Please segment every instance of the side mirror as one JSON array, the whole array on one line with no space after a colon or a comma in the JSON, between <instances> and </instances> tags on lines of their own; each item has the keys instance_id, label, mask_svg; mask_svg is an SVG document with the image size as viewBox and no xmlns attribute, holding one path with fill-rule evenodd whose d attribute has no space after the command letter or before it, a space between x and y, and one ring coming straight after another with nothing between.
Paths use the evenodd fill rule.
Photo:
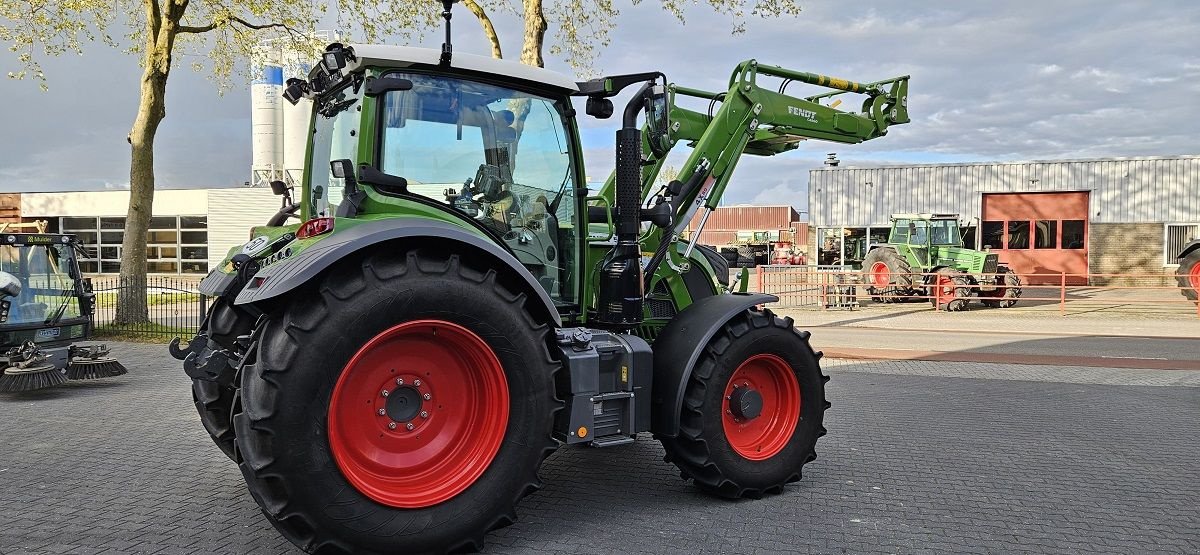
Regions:
<instances>
[{"instance_id":1,"label":"side mirror","mask_svg":"<svg viewBox=\"0 0 1200 555\"><path fill-rule=\"evenodd\" d=\"M289 188L285 182L276 180L270 182L270 186L273 193L278 196L283 195L287 195Z\"/></svg>"},{"instance_id":2,"label":"side mirror","mask_svg":"<svg viewBox=\"0 0 1200 555\"><path fill-rule=\"evenodd\" d=\"M332 75L347 66L348 62L356 59L354 55L353 50L339 43L333 43L328 46L323 54L321 63L327 74Z\"/></svg>"},{"instance_id":3,"label":"side mirror","mask_svg":"<svg viewBox=\"0 0 1200 555\"><path fill-rule=\"evenodd\" d=\"M355 175L355 170L353 162L348 159L338 159L330 162L331 175L335 178L345 180L348 186L358 184Z\"/></svg>"},{"instance_id":4,"label":"side mirror","mask_svg":"<svg viewBox=\"0 0 1200 555\"><path fill-rule=\"evenodd\" d=\"M655 85L646 101L646 122L648 134L647 138L651 151L658 157L664 156L670 149L670 120L668 96L664 86Z\"/></svg>"},{"instance_id":5,"label":"side mirror","mask_svg":"<svg viewBox=\"0 0 1200 555\"><path fill-rule=\"evenodd\" d=\"M284 91L282 94L283 98L293 105L297 104L299 100L307 96L312 90L308 82L297 78L288 78Z\"/></svg>"},{"instance_id":6,"label":"side mirror","mask_svg":"<svg viewBox=\"0 0 1200 555\"><path fill-rule=\"evenodd\" d=\"M0 271L0 296L15 297L19 296L22 289L21 283L17 277L7 272Z\"/></svg>"}]
</instances>

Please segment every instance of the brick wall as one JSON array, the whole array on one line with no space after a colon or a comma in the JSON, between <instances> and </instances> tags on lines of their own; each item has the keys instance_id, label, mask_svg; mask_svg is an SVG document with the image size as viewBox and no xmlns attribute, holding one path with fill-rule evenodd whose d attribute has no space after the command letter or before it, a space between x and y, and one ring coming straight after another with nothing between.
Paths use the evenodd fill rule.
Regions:
<instances>
[{"instance_id":1,"label":"brick wall","mask_svg":"<svg viewBox=\"0 0 1200 555\"><path fill-rule=\"evenodd\" d=\"M1171 270L1163 268L1163 238L1164 228L1162 223L1110 224L1090 223L1090 251L1089 272L1095 274L1163 274L1165 278L1092 278L1092 285L1174 285Z\"/></svg>"},{"instance_id":2,"label":"brick wall","mask_svg":"<svg viewBox=\"0 0 1200 555\"><path fill-rule=\"evenodd\" d=\"M0 223L17 223L21 221L21 193L0 193Z\"/></svg>"}]
</instances>

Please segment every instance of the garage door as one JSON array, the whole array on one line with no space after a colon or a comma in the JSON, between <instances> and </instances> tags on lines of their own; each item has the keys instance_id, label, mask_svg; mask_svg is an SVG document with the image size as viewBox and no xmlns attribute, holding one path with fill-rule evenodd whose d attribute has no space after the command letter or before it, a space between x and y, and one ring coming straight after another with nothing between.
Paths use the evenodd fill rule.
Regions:
<instances>
[{"instance_id":1,"label":"garage door","mask_svg":"<svg viewBox=\"0 0 1200 555\"><path fill-rule=\"evenodd\" d=\"M1088 267L1088 192L1030 193L983 194L982 208L983 220L980 232L980 244L998 252L1000 260L1022 275L1023 281L1033 284L1057 284L1065 272L1069 284L1086 284Z\"/></svg>"}]
</instances>

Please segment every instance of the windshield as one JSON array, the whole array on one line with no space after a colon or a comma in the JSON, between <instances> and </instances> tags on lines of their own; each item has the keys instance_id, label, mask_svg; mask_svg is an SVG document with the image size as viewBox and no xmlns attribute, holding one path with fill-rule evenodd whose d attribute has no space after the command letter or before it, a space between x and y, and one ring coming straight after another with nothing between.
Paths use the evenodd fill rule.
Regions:
<instances>
[{"instance_id":1,"label":"windshield","mask_svg":"<svg viewBox=\"0 0 1200 555\"><path fill-rule=\"evenodd\" d=\"M493 85L450 77L394 72L386 76L402 78L414 83L410 90L388 92L383 97L379 168L383 173L406 178L409 192L446 204L500 236L517 257L534 274L553 299L566 303L573 302L575 254L575 182L562 104L548 98Z\"/></svg>"},{"instance_id":2,"label":"windshield","mask_svg":"<svg viewBox=\"0 0 1200 555\"><path fill-rule=\"evenodd\" d=\"M312 161L309 185L310 199L310 211L314 216L332 216L342 198L344 180L332 176L329 162L348 158L353 163L357 162L359 115L359 98L352 87L345 86L320 99L319 109L314 116L314 125L311 145Z\"/></svg>"},{"instance_id":3,"label":"windshield","mask_svg":"<svg viewBox=\"0 0 1200 555\"><path fill-rule=\"evenodd\" d=\"M895 223L890 242L900 244L925 245L925 244L958 246L960 242L960 232L957 220L921 220L899 219Z\"/></svg>"},{"instance_id":4,"label":"windshield","mask_svg":"<svg viewBox=\"0 0 1200 555\"><path fill-rule=\"evenodd\" d=\"M11 304L6 325L38 324L61 320L67 320L81 316L71 268L74 264L74 253L70 245L2 245L0 249L0 270L13 276L21 285L20 294L14 298L6 298Z\"/></svg>"}]
</instances>

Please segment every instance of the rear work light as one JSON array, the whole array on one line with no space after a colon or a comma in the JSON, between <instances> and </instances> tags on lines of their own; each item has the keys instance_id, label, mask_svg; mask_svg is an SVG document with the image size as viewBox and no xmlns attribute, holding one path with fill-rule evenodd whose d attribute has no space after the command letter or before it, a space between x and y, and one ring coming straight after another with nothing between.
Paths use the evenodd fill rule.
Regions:
<instances>
[{"instance_id":1,"label":"rear work light","mask_svg":"<svg viewBox=\"0 0 1200 555\"><path fill-rule=\"evenodd\" d=\"M325 234L334 230L334 218L323 217L311 219L302 224L295 236L299 239L305 239Z\"/></svg>"}]
</instances>

